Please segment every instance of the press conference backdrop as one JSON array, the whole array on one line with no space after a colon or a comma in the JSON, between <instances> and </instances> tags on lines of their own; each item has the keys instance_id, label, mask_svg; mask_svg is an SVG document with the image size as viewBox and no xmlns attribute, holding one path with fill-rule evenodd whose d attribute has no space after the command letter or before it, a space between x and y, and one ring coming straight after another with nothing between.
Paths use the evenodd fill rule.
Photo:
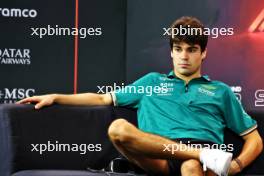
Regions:
<instances>
[{"instance_id":1,"label":"press conference backdrop","mask_svg":"<svg viewBox=\"0 0 264 176\"><path fill-rule=\"evenodd\" d=\"M50 93L77 93L90 91L99 92L99 87L126 84L130 83L149 72L157 72L168 73L172 68L168 37L164 35L164 28L168 28L175 19L184 16L194 16L200 19L209 28L233 28L233 35L218 36L213 38L209 37L207 57L203 64L203 73L208 75L213 79L220 80L230 85L246 109L252 111L264 111L264 72L262 68L264 64L264 0L221 0L203 0L199 1L191 0L165 0L161 1L147 0L63 0L52 1L14 0L0 0L0 35L1 39L0 46L0 72L1 76L0 87L0 103L11 103L27 96ZM89 36L79 35L78 40L72 35L46 35L41 37L35 34L42 28L76 28L76 21L79 29L84 28L91 31Z\"/></svg>"},{"instance_id":2,"label":"press conference backdrop","mask_svg":"<svg viewBox=\"0 0 264 176\"><path fill-rule=\"evenodd\" d=\"M75 0L47 0L43 1L25 0L0 0L0 7L0 70L1 79L0 84L0 103L11 103L27 96L57 92L58 93L73 93L76 87L76 92L93 91L98 91L97 86L101 86L109 84L113 82L123 82L125 79L125 52L126 2L122 0L79 0L77 9ZM88 31L90 35L84 33L84 31L80 31L77 45L74 35L63 35L46 35L40 36L41 30L51 28L58 31L60 27L69 29L76 28L77 21L79 29L84 28Z\"/></svg>"},{"instance_id":3,"label":"press conference backdrop","mask_svg":"<svg viewBox=\"0 0 264 176\"><path fill-rule=\"evenodd\" d=\"M171 0L162 1L144 0L129 0L127 6L127 50L126 54L127 58L126 66L127 70L127 78L128 82L138 78L144 74L153 71L168 73L172 66L172 62L170 56L170 50L167 37L162 35L164 32L163 27L168 28L173 21L182 16L194 16L200 19L209 29L218 28L233 28L233 35L224 35L220 36L213 35L209 37L208 49L208 53L203 65L203 74L208 74L210 78L220 80L231 86L244 106L247 110L260 111L264 110L264 37L264 0L254 0L250 1L244 0L204 0L200 1L190 0L181 1ZM252 32L247 31L253 23Z\"/></svg>"}]
</instances>

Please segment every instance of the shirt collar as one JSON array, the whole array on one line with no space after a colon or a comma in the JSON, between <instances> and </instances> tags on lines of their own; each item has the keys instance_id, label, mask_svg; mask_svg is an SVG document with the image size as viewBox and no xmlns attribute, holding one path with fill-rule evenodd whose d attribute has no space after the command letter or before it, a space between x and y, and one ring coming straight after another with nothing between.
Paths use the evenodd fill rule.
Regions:
<instances>
[{"instance_id":1,"label":"shirt collar","mask_svg":"<svg viewBox=\"0 0 264 176\"><path fill-rule=\"evenodd\" d=\"M173 70L171 71L167 74L168 79L169 78L174 78L181 79L179 78L175 75ZM199 78L201 78L206 81L210 82L211 80L208 75L203 75Z\"/></svg>"}]
</instances>

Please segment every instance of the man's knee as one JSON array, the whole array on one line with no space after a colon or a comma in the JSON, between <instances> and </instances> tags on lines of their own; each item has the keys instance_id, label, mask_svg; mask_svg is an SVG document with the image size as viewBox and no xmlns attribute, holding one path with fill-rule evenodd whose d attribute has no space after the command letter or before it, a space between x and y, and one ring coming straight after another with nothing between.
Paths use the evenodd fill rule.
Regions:
<instances>
[{"instance_id":1,"label":"man's knee","mask_svg":"<svg viewBox=\"0 0 264 176\"><path fill-rule=\"evenodd\" d=\"M181 166L181 172L185 172L186 174L186 172L191 173L200 173L201 171L201 165L199 161L194 159L189 159L191 160L184 161Z\"/></svg>"},{"instance_id":2,"label":"man's knee","mask_svg":"<svg viewBox=\"0 0 264 176\"><path fill-rule=\"evenodd\" d=\"M114 120L110 125L108 129L108 134L110 138L113 142L118 141L122 142L126 142L130 137L131 136L130 131L132 125L126 120L124 119L116 119L118 120Z\"/></svg>"}]
</instances>

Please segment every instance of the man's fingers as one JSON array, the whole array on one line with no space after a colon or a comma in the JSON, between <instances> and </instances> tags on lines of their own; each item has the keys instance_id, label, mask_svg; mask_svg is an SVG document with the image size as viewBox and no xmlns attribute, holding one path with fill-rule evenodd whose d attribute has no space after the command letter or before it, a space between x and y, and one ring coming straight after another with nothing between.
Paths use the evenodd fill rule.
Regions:
<instances>
[{"instance_id":1,"label":"man's fingers","mask_svg":"<svg viewBox=\"0 0 264 176\"><path fill-rule=\"evenodd\" d=\"M44 102L46 101L42 101L40 102L35 105L35 109L39 109L43 107L43 105L44 107L46 103Z\"/></svg>"},{"instance_id":2,"label":"man's fingers","mask_svg":"<svg viewBox=\"0 0 264 176\"><path fill-rule=\"evenodd\" d=\"M15 103L18 104L24 104L34 102L38 102L39 101L38 97L30 97L23 99Z\"/></svg>"},{"instance_id":3,"label":"man's fingers","mask_svg":"<svg viewBox=\"0 0 264 176\"><path fill-rule=\"evenodd\" d=\"M47 106L52 104L53 102L53 100L51 96L46 95L46 96L44 95L42 96L35 96L26 98L21 100L15 103L18 104L34 103L36 103L34 107L36 108L34 109L39 109L43 107L43 106Z\"/></svg>"},{"instance_id":4,"label":"man's fingers","mask_svg":"<svg viewBox=\"0 0 264 176\"><path fill-rule=\"evenodd\" d=\"M42 100L41 96L32 96L34 97L29 97L21 100L15 103L18 104L23 104L32 103L36 103L35 108L35 109L39 109L46 105L47 104L46 102Z\"/></svg>"},{"instance_id":5,"label":"man's fingers","mask_svg":"<svg viewBox=\"0 0 264 176\"><path fill-rule=\"evenodd\" d=\"M24 104L30 102L30 98L27 98L23 99L19 101L16 102L16 104Z\"/></svg>"}]
</instances>

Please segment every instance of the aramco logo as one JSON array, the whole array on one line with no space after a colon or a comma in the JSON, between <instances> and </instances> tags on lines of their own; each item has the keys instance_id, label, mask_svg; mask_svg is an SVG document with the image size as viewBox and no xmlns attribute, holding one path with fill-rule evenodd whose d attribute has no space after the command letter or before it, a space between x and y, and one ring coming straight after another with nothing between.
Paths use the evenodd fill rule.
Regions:
<instances>
[{"instance_id":1,"label":"aramco logo","mask_svg":"<svg viewBox=\"0 0 264 176\"><path fill-rule=\"evenodd\" d=\"M250 26L248 30L250 32L264 32L264 9L262 9L262 11L260 13L253 22Z\"/></svg>"}]
</instances>

